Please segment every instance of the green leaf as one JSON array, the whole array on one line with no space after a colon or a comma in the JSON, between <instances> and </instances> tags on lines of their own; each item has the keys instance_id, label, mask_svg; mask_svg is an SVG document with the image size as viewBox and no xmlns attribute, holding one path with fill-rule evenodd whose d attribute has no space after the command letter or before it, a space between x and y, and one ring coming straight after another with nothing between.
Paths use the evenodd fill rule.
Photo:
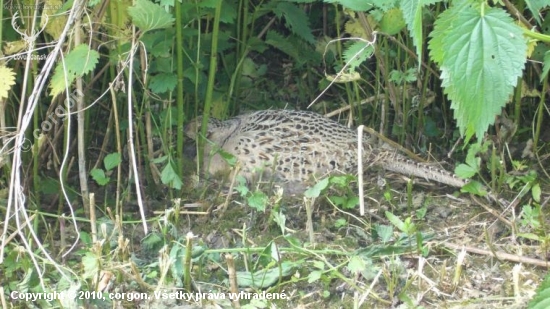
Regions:
<instances>
[{"instance_id":1,"label":"green leaf","mask_svg":"<svg viewBox=\"0 0 550 309\"><path fill-rule=\"evenodd\" d=\"M389 221L397 228L401 231L405 231L406 229L406 227L405 222L404 222L399 218L392 213L387 211L386 210L385 214Z\"/></svg>"},{"instance_id":2,"label":"green leaf","mask_svg":"<svg viewBox=\"0 0 550 309\"><path fill-rule=\"evenodd\" d=\"M465 179L470 178L476 174L477 173L477 169L469 165L465 164L459 164L455 169L455 174L461 178Z\"/></svg>"},{"instance_id":3,"label":"green leaf","mask_svg":"<svg viewBox=\"0 0 550 309\"><path fill-rule=\"evenodd\" d=\"M356 177L351 175L336 175L338 176L333 176L329 177L329 181L330 183L342 188L345 188L349 186L350 182L356 181Z\"/></svg>"},{"instance_id":4,"label":"green leaf","mask_svg":"<svg viewBox=\"0 0 550 309\"><path fill-rule=\"evenodd\" d=\"M132 20L135 25L140 28L141 32L146 32L152 30L166 28L170 27L173 23L175 19L173 18L171 14L166 12L164 8L150 1L146 0L136 0L134 6L128 8L128 13Z\"/></svg>"},{"instance_id":5,"label":"green leaf","mask_svg":"<svg viewBox=\"0 0 550 309\"><path fill-rule=\"evenodd\" d=\"M278 256L278 250L276 245L272 240L270 243L265 246L263 250L259 253L258 262L257 266L268 267L272 261L278 261L280 260L280 256Z\"/></svg>"},{"instance_id":6,"label":"green leaf","mask_svg":"<svg viewBox=\"0 0 550 309\"><path fill-rule=\"evenodd\" d=\"M352 273L357 274L362 272L365 270L366 266L365 260L359 256L355 255L350 258L347 267Z\"/></svg>"},{"instance_id":7,"label":"green leaf","mask_svg":"<svg viewBox=\"0 0 550 309\"><path fill-rule=\"evenodd\" d=\"M299 8L298 6L293 3L289 2L279 2L276 8L273 9L273 12L280 18L284 16L286 23L292 32L294 33L304 40L311 44L315 44L315 39L309 26L308 21L308 17L303 9Z\"/></svg>"},{"instance_id":8,"label":"green leaf","mask_svg":"<svg viewBox=\"0 0 550 309\"><path fill-rule=\"evenodd\" d=\"M476 181L470 181L470 182L463 186L460 191L463 192L467 193L471 193L479 196L483 196L487 195L487 193L486 189L480 182Z\"/></svg>"},{"instance_id":9,"label":"green leaf","mask_svg":"<svg viewBox=\"0 0 550 309\"><path fill-rule=\"evenodd\" d=\"M247 182L245 178L241 175L237 175L237 177L236 179L238 184L239 185L235 186L235 190L242 196L240 197L245 197L249 192L250 191L247 186Z\"/></svg>"},{"instance_id":10,"label":"green leaf","mask_svg":"<svg viewBox=\"0 0 550 309\"><path fill-rule=\"evenodd\" d=\"M334 223L334 227L339 228L347 226L348 223L346 219L342 218L337 219Z\"/></svg>"},{"instance_id":11,"label":"green leaf","mask_svg":"<svg viewBox=\"0 0 550 309\"><path fill-rule=\"evenodd\" d=\"M223 12L220 17L220 21L223 23L234 24L236 19L237 15L236 9L234 3L230 1L216 0L205 0L203 1L196 2L196 5L200 8L207 8L214 9L219 5L219 1L223 1L221 10ZM192 10L194 10L195 3L192 3ZM212 16L215 12L211 12ZM206 10L203 14L206 15ZM203 11L202 9L198 11Z\"/></svg>"},{"instance_id":12,"label":"green leaf","mask_svg":"<svg viewBox=\"0 0 550 309\"><path fill-rule=\"evenodd\" d=\"M100 270L100 264L99 260L100 260L96 255L90 252L86 252L82 258L82 262L84 273L81 275L83 279L92 278L97 276Z\"/></svg>"},{"instance_id":13,"label":"green leaf","mask_svg":"<svg viewBox=\"0 0 550 309\"><path fill-rule=\"evenodd\" d=\"M88 45L82 44L77 46L65 56L64 61L59 61L55 69L50 85L51 90L50 94L54 97L65 90L78 77L80 77L93 70L98 62L99 56L99 52L89 49Z\"/></svg>"},{"instance_id":14,"label":"green leaf","mask_svg":"<svg viewBox=\"0 0 550 309\"><path fill-rule=\"evenodd\" d=\"M542 23L540 16L541 16L541 12L540 12L542 8L549 6L549 2L546 0L526 0L525 3L531 12L531 16L534 17L539 25Z\"/></svg>"},{"instance_id":15,"label":"green leaf","mask_svg":"<svg viewBox=\"0 0 550 309\"><path fill-rule=\"evenodd\" d=\"M314 270L316 271L311 271L308 275L308 283L312 283L318 281L321 277L323 272L322 271Z\"/></svg>"},{"instance_id":16,"label":"green leaf","mask_svg":"<svg viewBox=\"0 0 550 309\"><path fill-rule=\"evenodd\" d=\"M532 188L532 196L534 200L538 203L540 203L541 193L541 188L539 184L534 184Z\"/></svg>"},{"instance_id":17,"label":"green leaf","mask_svg":"<svg viewBox=\"0 0 550 309\"><path fill-rule=\"evenodd\" d=\"M166 93L174 90L176 86L177 82L177 76L172 73L161 73L155 75L151 77L150 82L148 86L151 91L157 94Z\"/></svg>"},{"instance_id":18,"label":"green leaf","mask_svg":"<svg viewBox=\"0 0 550 309\"><path fill-rule=\"evenodd\" d=\"M286 216L284 213L280 212L272 212L271 215L273 221L280 227L283 232L283 234L286 229Z\"/></svg>"},{"instance_id":19,"label":"green leaf","mask_svg":"<svg viewBox=\"0 0 550 309\"><path fill-rule=\"evenodd\" d=\"M529 309L541 309L550 308L550 274L547 274L542 283L538 287L535 295L529 303L528 306Z\"/></svg>"},{"instance_id":20,"label":"green leaf","mask_svg":"<svg viewBox=\"0 0 550 309\"><path fill-rule=\"evenodd\" d=\"M82 231L79 232L79 233L81 241L83 244L91 246L92 244L93 246L93 241L90 233Z\"/></svg>"},{"instance_id":21,"label":"green leaf","mask_svg":"<svg viewBox=\"0 0 550 309\"><path fill-rule=\"evenodd\" d=\"M452 101L452 108L461 134L466 135L467 141L475 134L480 140L508 100L518 79L522 72L526 59L527 46L521 30L514 22L506 12L499 8L492 8L482 4L477 7L469 2L464 2L452 7L441 14L436 22L430 43L431 55L432 59L440 64L445 92Z\"/></svg>"},{"instance_id":22,"label":"green leaf","mask_svg":"<svg viewBox=\"0 0 550 309\"><path fill-rule=\"evenodd\" d=\"M359 0L324 0L324 2L329 3L334 3L342 5L344 7L353 11L366 11L370 10L373 6L370 2L371 1Z\"/></svg>"},{"instance_id":23,"label":"green leaf","mask_svg":"<svg viewBox=\"0 0 550 309\"><path fill-rule=\"evenodd\" d=\"M450 9L446 10L448 11L443 12L435 22L434 28L430 35L431 39L428 44L430 51L430 56L434 62L441 66L444 60L448 57L445 53L444 39L447 37L447 33L454 23L456 23L457 16L451 13L449 13Z\"/></svg>"},{"instance_id":24,"label":"green leaf","mask_svg":"<svg viewBox=\"0 0 550 309\"><path fill-rule=\"evenodd\" d=\"M373 4L375 6L373 7L379 8L383 11L385 12L391 10L389 9L395 8L399 1L401 0L369 0L368 2Z\"/></svg>"},{"instance_id":25,"label":"green leaf","mask_svg":"<svg viewBox=\"0 0 550 309\"><path fill-rule=\"evenodd\" d=\"M300 248L302 247L302 245L301 241L297 237L291 236L284 236L285 240L287 240L291 245L295 247Z\"/></svg>"},{"instance_id":26,"label":"green leaf","mask_svg":"<svg viewBox=\"0 0 550 309\"><path fill-rule=\"evenodd\" d=\"M372 56L374 52L374 48L372 44L364 41L359 40L355 41L346 47L343 54L344 55L344 59L347 65L347 72L355 72L355 69Z\"/></svg>"},{"instance_id":27,"label":"green leaf","mask_svg":"<svg viewBox=\"0 0 550 309\"><path fill-rule=\"evenodd\" d=\"M163 184L168 185L172 188L179 190L180 190L183 184L182 181L175 171L174 166L173 168L172 162L167 163L161 172L161 180Z\"/></svg>"},{"instance_id":28,"label":"green leaf","mask_svg":"<svg viewBox=\"0 0 550 309\"><path fill-rule=\"evenodd\" d=\"M258 210L259 211L263 211L266 209L268 198L265 193L262 192L258 190L254 192L253 191L252 195L247 198L247 203L248 201L249 206Z\"/></svg>"},{"instance_id":29,"label":"green leaf","mask_svg":"<svg viewBox=\"0 0 550 309\"><path fill-rule=\"evenodd\" d=\"M121 162L121 157L119 153L111 153L106 156L103 161L104 161L104 166L106 171L109 171L120 164Z\"/></svg>"},{"instance_id":30,"label":"green leaf","mask_svg":"<svg viewBox=\"0 0 550 309\"><path fill-rule=\"evenodd\" d=\"M237 162L237 158L232 154L223 150L224 149L220 148L216 150L216 154L217 152L227 163L229 165L232 167L234 167L235 166Z\"/></svg>"},{"instance_id":31,"label":"green leaf","mask_svg":"<svg viewBox=\"0 0 550 309\"><path fill-rule=\"evenodd\" d=\"M274 47L278 49L293 58L299 61L299 52L294 45L288 42L288 39L283 36L275 31L268 31L266 38L265 43Z\"/></svg>"},{"instance_id":32,"label":"green leaf","mask_svg":"<svg viewBox=\"0 0 550 309\"><path fill-rule=\"evenodd\" d=\"M393 227L389 225L376 225L375 228L376 235L378 236L383 243L386 243L390 241L393 236Z\"/></svg>"},{"instance_id":33,"label":"green leaf","mask_svg":"<svg viewBox=\"0 0 550 309\"><path fill-rule=\"evenodd\" d=\"M424 219L427 213L427 207L425 206L423 207L422 207L418 209L417 209L415 213L418 219Z\"/></svg>"},{"instance_id":34,"label":"green leaf","mask_svg":"<svg viewBox=\"0 0 550 309\"><path fill-rule=\"evenodd\" d=\"M536 241L540 241L541 239L541 237L533 233L518 233L517 236L520 237Z\"/></svg>"},{"instance_id":35,"label":"green leaf","mask_svg":"<svg viewBox=\"0 0 550 309\"><path fill-rule=\"evenodd\" d=\"M293 273L295 267L294 263L285 261L281 263L279 267L277 267L270 269L261 270L257 272L253 273L247 272L237 272L237 279L239 287L252 287L255 289L263 289L268 287L274 284L279 281L281 277L286 277Z\"/></svg>"},{"instance_id":36,"label":"green leaf","mask_svg":"<svg viewBox=\"0 0 550 309\"><path fill-rule=\"evenodd\" d=\"M89 172L92 177L99 185L104 186L108 183L110 179L107 177L105 175L104 171L101 169L93 169Z\"/></svg>"},{"instance_id":37,"label":"green leaf","mask_svg":"<svg viewBox=\"0 0 550 309\"><path fill-rule=\"evenodd\" d=\"M168 158L169 157L165 155L160 157L159 157L152 160L153 161L151 162L156 164L165 162Z\"/></svg>"},{"instance_id":38,"label":"green leaf","mask_svg":"<svg viewBox=\"0 0 550 309\"><path fill-rule=\"evenodd\" d=\"M422 23L422 15L423 3L419 0L404 0L400 2L400 7L402 11L403 18L406 24L408 30L412 39L412 41L416 48L416 52L418 59L422 59L422 42L423 38ZM421 64L419 61L418 63L419 67Z\"/></svg>"},{"instance_id":39,"label":"green leaf","mask_svg":"<svg viewBox=\"0 0 550 309\"><path fill-rule=\"evenodd\" d=\"M329 198L336 206L340 206L343 209L351 209L355 207L355 206L359 204L359 198L356 196L347 197L345 196L330 196Z\"/></svg>"},{"instance_id":40,"label":"green leaf","mask_svg":"<svg viewBox=\"0 0 550 309\"><path fill-rule=\"evenodd\" d=\"M307 189L304 193L304 196L308 198L314 198L319 197L322 191L323 190L328 187L329 181L329 180L330 179L326 178L320 181L315 185L311 188Z\"/></svg>"},{"instance_id":41,"label":"green leaf","mask_svg":"<svg viewBox=\"0 0 550 309\"><path fill-rule=\"evenodd\" d=\"M344 197L336 196L330 196L329 199L334 205L338 206L342 206L344 204L345 200L345 198Z\"/></svg>"},{"instance_id":42,"label":"green leaf","mask_svg":"<svg viewBox=\"0 0 550 309\"><path fill-rule=\"evenodd\" d=\"M404 28L406 24L401 11L399 8L394 8L384 13L383 17L379 24L381 31L386 33L390 35L394 35L400 32Z\"/></svg>"},{"instance_id":43,"label":"green leaf","mask_svg":"<svg viewBox=\"0 0 550 309\"><path fill-rule=\"evenodd\" d=\"M542 83L548 74L548 73L550 69L550 51L546 51L544 55L544 62L543 69L540 80L541 82Z\"/></svg>"},{"instance_id":44,"label":"green leaf","mask_svg":"<svg viewBox=\"0 0 550 309\"><path fill-rule=\"evenodd\" d=\"M359 204L359 200L358 196L353 196L347 199L346 199L345 203L343 206L344 209L352 209Z\"/></svg>"}]
</instances>

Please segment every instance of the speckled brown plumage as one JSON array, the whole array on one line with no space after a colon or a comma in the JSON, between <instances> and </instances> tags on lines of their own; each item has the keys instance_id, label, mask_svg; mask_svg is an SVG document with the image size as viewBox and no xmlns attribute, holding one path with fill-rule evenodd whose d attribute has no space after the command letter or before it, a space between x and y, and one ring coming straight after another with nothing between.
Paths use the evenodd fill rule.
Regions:
<instances>
[{"instance_id":1,"label":"speckled brown plumage","mask_svg":"<svg viewBox=\"0 0 550 309\"><path fill-rule=\"evenodd\" d=\"M241 174L249 180L254 179L258 169L262 169L264 177L271 177L275 181L283 184L292 191L301 191L305 185L312 184L312 179L319 179L329 174L344 173L352 174L357 172L357 132L332 120L312 112L284 110L265 110L242 115L223 121L211 119L207 130L207 138L210 142L205 143L205 155L211 154L213 150L220 148L236 157L241 163ZM415 176L459 187L466 183L449 172L409 160L392 149L374 146L370 136L366 133L363 139L363 162L365 166L376 165L388 170L407 175ZM212 174L230 168L220 154L215 154L209 159L205 159L205 169ZM186 126L186 135L195 140L200 118Z\"/></svg>"}]
</instances>

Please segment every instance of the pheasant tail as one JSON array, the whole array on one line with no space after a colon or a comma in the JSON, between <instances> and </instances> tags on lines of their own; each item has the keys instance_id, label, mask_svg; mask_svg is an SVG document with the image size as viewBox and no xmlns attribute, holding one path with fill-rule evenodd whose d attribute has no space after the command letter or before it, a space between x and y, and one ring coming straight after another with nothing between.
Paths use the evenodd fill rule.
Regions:
<instances>
[{"instance_id":1,"label":"pheasant tail","mask_svg":"<svg viewBox=\"0 0 550 309\"><path fill-rule=\"evenodd\" d=\"M400 174L418 177L456 187L462 187L468 182L459 178L455 175L445 170L434 167L424 163L419 163L408 159L400 155L394 154L386 156L378 162L384 169L395 172Z\"/></svg>"}]
</instances>

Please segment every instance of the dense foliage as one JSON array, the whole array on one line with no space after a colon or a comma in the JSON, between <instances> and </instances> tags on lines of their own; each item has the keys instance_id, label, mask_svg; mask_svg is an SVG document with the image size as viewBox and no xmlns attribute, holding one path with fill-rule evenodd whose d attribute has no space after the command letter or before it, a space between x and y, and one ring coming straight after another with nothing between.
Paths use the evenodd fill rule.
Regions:
<instances>
[{"instance_id":1,"label":"dense foliage","mask_svg":"<svg viewBox=\"0 0 550 309\"><path fill-rule=\"evenodd\" d=\"M175 263L168 266L150 263L134 274L131 289L149 292L166 282L190 289L189 260L200 255L183 242L183 232L175 232L179 211L146 223L155 207L153 201L177 198L186 200L207 199L195 184L194 146L183 135L186 122L200 115L222 119L244 111L277 108L308 109L329 115L344 114L356 124L364 124L420 154L455 155L458 176L477 179L464 191L481 194L478 184L484 182L493 192L509 191L522 201L521 232L515 224L512 232L547 249L548 239L544 219L544 186L549 154L548 72L550 68L550 20L546 1L521 1L323 0L303 0L109 1L48 1L39 5L26 0L2 1L0 89L0 213L3 220L0 256L0 286L6 291L61 291L98 290L103 276L127 262L136 263L121 222L143 224L141 247ZM426 256L428 236L419 232L410 217L403 220L387 211L388 220L403 234L391 240L389 225L373 228L383 245L348 261L353 272L372 279L378 266L369 265L375 257L413 252ZM301 262L270 264L277 251L273 239L262 250L260 263L275 283L281 273L289 277ZM235 187L244 202L264 212L266 205L280 205L280 200L237 180ZM343 209L355 207L358 199L349 189L350 179L332 178L330 183L346 189L337 196L328 196L327 200ZM311 281L321 280L325 286L344 275L327 271L328 263L311 272ZM328 180L306 197L311 203L326 192ZM299 256L307 254L296 239L284 239ZM279 213L271 216L285 235L285 217ZM64 239L68 226L73 224L75 239ZM218 264L219 253L209 251L208 258ZM128 201L135 201L135 212L127 212ZM96 222L95 208L107 222ZM402 302L413 303L407 296L398 295ZM152 225L162 232L147 233ZM67 261L64 253L79 257ZM384 198L392 200L387 190Z\"/></svg>"}]
</instances>

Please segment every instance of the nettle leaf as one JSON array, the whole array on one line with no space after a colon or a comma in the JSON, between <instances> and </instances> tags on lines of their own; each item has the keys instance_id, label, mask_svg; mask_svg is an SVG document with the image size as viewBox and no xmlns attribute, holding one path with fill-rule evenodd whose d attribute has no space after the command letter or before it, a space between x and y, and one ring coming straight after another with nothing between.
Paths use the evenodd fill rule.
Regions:
<instances>
[{"instance_id":1,"label":"nettle leaf","mask_svg":"<svg viewBox=\"0 0 550 309\"><path fill-rule=\"evenodd\" d=\"M422 12L423 4L421 0L403 0L400 4L401 11L408 30L412 38L414 44L416 48L416 54L418 55L418 59L422 59L422 41L423 37L422 24ZM420 67L420 61L419 64Z\"/></svg>"},{"instance_id":2,"label":"nettle leaf","mask_svg":"<svg viewBox=\"0 0 550 309\"><path fill-rule=\"evenodd\" d=\"M393 8L385 12L379 24L380 30L390 35L394 35L400 32L404 28L406 24L401 11L399 8Z\"/></svg>"},{"instance_id":3,"label":"nettle leaf","mask_svg":"<svg viewBox=\"0 0 550 309\"><path fill-rule=\"evenodd\" d=\"M306 41L312 44L315 44L315 39L312 33L312 31L308 24L308 18L304 11L300 8L294 4L289 2L279 2L273 12L280 18L284 16L286 22L291 31Z\"/></svg>"},{"instance_id":4,"label":"nettle leaf","mask_svg":"<svg viewBox=\"0 0 550 309\"><path fill-rule=\"evenodd\" d=\"M223 15L222 13L219 20L223 23L234 24L236 19L237 19L238 14L237 13L237 8L235 7L235 3L231 1L223 1L222 5L222 9Z\"/></svg>"},{"instance_id":5,"label":"nettle leaf","mask_svg":"<svg viewBox=\"0 0 550 309\"><path fill-rule=\"evenodd\" d=\"M434 62L441 66L445 58L445 50L443 41L447 34L447 32L452 26L458 16L451 13L447 13L452 10L450 8L442 13L436 21L434 28L430 35L431 39L428 44L430 51L430 56Z\"/></svg>"},{"instance_id":6,"label":"nettle leaf","mask_svg":"<svg viewBox=\"0 0 550 309\"><path fill-rule=\"evenodd\" d=\"M354 72L356 68L373 55L374 49L373 45L367 42L362 40L355 41L347 46L343 54L345 62L348 64L347 71L350 72Z\"/></svg>"},{"instance_id":7,"label":"nettle leaf","mask_svg":"<svg viewBox=\"0 0 550 309\"><path fill-rule=\"evenodd\" d=\"M121 163L121 155L118 153L111 153L107 155L106 155L104 159L104 164L105 170L109 171L110 170L117 166Z\"/></svg>"},{"instance_id":8,"label":"nettle leaf","mask_svg":"<svg viewBox=\"0 0 550 309\"><path fill-rule=\"evenodd\" d=\"M545 278L542 283L538 287L535 295L529 303L527 308L532 309L540 309L549 308L550 304L550 274L547 274Z\"/></svg>"},{"instance_id":9,"label":"nettle leaf","mask_svg":"<svg viewBox=\"0 0 550 309\"><path fill-rule=\"evenodd\" d=\"M257 190L256 189L247 199L249 206L259 211L265 211L267 205L268 199L267 195L261 191Z\"/></svg>"},{"instance_id":10,"label":"nettle leaf","mask_svg":"<svg viewBox=\"0 0 550 309\"><path fill-rule=\"evenodd\" d=\"M371 1L359 0L324 0L325 3L334 3L342 5L344 7L353 11L366 11L370 10L373 6L370 2Z\"/></svg>"},{"instance_id":11,"label":"nettle leaf","mask_svg":"<svg viewBox=\"0 0 550 309\"><path fill-rule=\"evenodd\" d=\"M156 75L152 76L150 82L148 86L150 90L154 93L158 94L167 92L172 91L175 89L177 82L177 76L172 73L161 73Z\"/></svg>"},{"instance_id":12,"label":"nettle leaf","mask_svg":"<svg viewBox=\"0 0 550 309\"><path fill-rule=\"evenodd\" d=\"M526 4L530 11L531 11L532 15L536 20L539 25L543 22L542 21L540 17L541 13L541 9L548 6L549 4L547 0L529 0L524 2L526 3Z\"/></svg>"},{"instance_id":13,"label":"nettle leaf","mask_svg":"<svg viewBox=\"0 0 550 309\"><path fill-rule=\"evenodd\" d=\"M381 10L385 12L390 10L394 8L398 3L398 1L394 0L371 0L367 2L369 2L373 4L376 8L380 8Z\"/></svg>"},{"instance_id":14,"label":"nettle leaf","mask_svg":"<svg viewBox=\"0 0 550 309\"><path fill-rule=\"evenodd\" d=\"M171 26L175 20L170 13L166 12L164 8L150 1L146 0L136 0L135 5L128 8L128 13L132 19L132 22L144 32L157 29L167 28Z\"/></svg>"},{"instance_id":15,"label":"nettle leaf","mask_svg":"<svg viewBox=\"0 0 550 309\"><path fill-rule=\"evenodd\" d=\"M473 177L477 172L478 171L476 168L466 164L459 164L455 169L455 174L461 178L466 179Z\"/></svg>"},{"instance_id":16,"label":"nettle leaf","mask_svg":"<svg viewBox=\"0 0 550 309\"><path fill-rule=\"evenodd\" d=\"M471 193L480 196L486 196L488 193L486 189L480 182L476 181L470 181L470 182L463 186L460 191L464 193Z\"/></svg>"},{"instance_id":17,"label":"nettle leaf","mask_svg":"<svg viewBox=\"0 0 550 309\"><path fill-rule=\"evenodd\" d=\"M163 184L168 185L172 188L179 190L180 190L183 184L182 180L181 179L177 174L172 162L168 162L162 170L161 173L161 180Z\"/></svg>"},{"instance_id":18,"label":"nettle leaf","mask_svg":"<svg viewBox=\"0 0 550 309\"><path fill-rule=\"evenodd\" d=\"M405 231L406 229L406 222L403 222L400 218L396 216L392 213L388 211L385 211L386 218L396 227L401 231Z\"/></svg>"},{"instance_id":19,"label":"nettle leaf","mask_svg":"<svg viewBox=\"0 0 550 309\"><path fill-rule=\"evenodd\" d=\"M50 84L51 92L50 94L54 97L63 91L78 77L80 77L94 69L99 59L99 53L94 50L90 50L88 46L83 44L77 46L65 56L64 61L59 61L56 67Z\"/></svg>"},{"instance_id":20,"label":"nettle leaf","mask_svg":"<svg viewBox=\"0 0 550 309\"><path fill-rule=\"evenodd\" d=\"M298 60L300 54L296 47L289 43L287 38L283 36L275 31L268 31L265 42L270 45L276 48L295 59Z\"/></svg>"},{"instance_id":21,"label":"nettle leaf","mask_svg":"<svg viewBox=\"0 0 550 309\"><path fill-rule=\"evenodd\" d=\"M92 177L99 185L104 186L109 183L110 178L106 176L104 171L101 169L93 169L89 172Z\"/></svg>"},{"instance_id":22,"label":"nettle leaf","mask_svg":"<svg viewBox=\"0 0 550 309\"><path fill-rule=\"evenodd\" d=\"M367 263L366 262L362 257L355 255L350 258L350 259L347 266L348 270L355 274L359 274L364 271L365 271L367 267Z\"/></svg>"},{"instance_id":23,"label":"nettle leaf","mask_svg":"<svg viewBox=\"0 0 550 309\"><path fill-rule=\"evenodd\" d=\"M484 5L477 7L467 4L463 4L451 8L441 14L435 25L430 46L432 59L440 64L445 92L452 101L452 108L461 134L466 135L467 141L475 134L478 138L482 138L488 127L494 123L495 117L506 103L512 93L518 78L521 74L526 60L527 45L521 30L507 13L499 8L491 8Z\"/></svg>"}]
</instances>

